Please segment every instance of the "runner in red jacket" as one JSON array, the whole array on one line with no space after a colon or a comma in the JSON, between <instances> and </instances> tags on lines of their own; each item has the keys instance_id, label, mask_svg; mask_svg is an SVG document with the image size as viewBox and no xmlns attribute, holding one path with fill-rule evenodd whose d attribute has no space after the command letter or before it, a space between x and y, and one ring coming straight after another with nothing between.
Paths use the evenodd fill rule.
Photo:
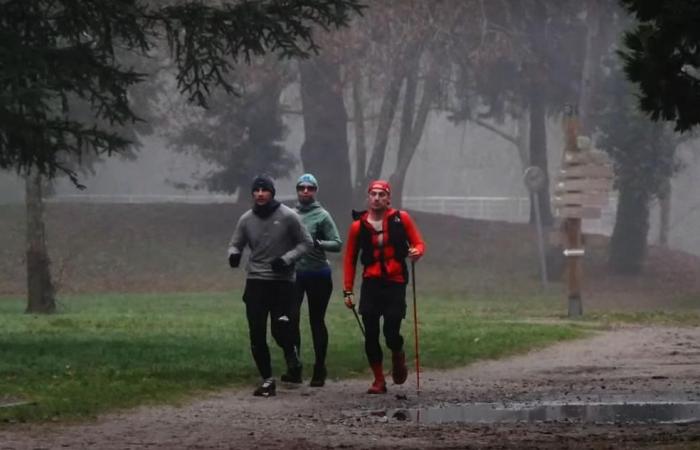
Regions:
<instances>
[{"instance_id":1,"label":"runner in red jacket","mask_svg":"<svg viewBox=\"0 0 700 450\"><path fill-rule=\"evenodd\" d=\"M354 308L353 289L358 255L363 266L359 310L365 330L365 349L369 363L374 375L374 382L367 392L371 394L381 394L387 391L383 371L383 353L379 342L380 330L380 317L384 318L383 331L387 345L392 352L392 378L396 384L403 384L408 376L403 346L404 340L400 333L401 322L406 313L406 285L408 281L406 258L416 261L424 254L425 246L417 227L407 212L390 208L391 190L388 182L379 180L370 183L368 190L368 211L361 213L350 227L344 259L344 291L345 303L348 308Z\"/></svg>"}]
</instances>

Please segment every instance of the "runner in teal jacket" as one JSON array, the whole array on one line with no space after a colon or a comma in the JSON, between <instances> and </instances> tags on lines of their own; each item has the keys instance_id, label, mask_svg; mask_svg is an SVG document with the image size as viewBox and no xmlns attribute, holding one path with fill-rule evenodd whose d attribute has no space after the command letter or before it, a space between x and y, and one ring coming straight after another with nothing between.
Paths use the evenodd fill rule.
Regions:
<instances>
[{"instance_id":1,"label":"runner in teal jacket","mask_svg":"<svg viewBox=\"0 0 700 450\"><path fill-rule=\"evenodd\" d=\"M305 254L296 264L295 301L291 314L292 328L294 335L293 341L296 347L300 347L300 335L299 318L304 295L308 298L309 318L315 356L315 363L310 386L319 387L324 385L327 373L325 365L328 342L328 334L325 322L325 314L333 288L330 267L325 252L340 252L342 245L338 230L331 216L316 200L318 185L316 178L310 174L304 174L298 179L297 186L298 203L296 209L314 242L314 248ZM302 382L301 376L289 373L282 376L283 381L298 383Z\"/></svg>"}]
</instances>

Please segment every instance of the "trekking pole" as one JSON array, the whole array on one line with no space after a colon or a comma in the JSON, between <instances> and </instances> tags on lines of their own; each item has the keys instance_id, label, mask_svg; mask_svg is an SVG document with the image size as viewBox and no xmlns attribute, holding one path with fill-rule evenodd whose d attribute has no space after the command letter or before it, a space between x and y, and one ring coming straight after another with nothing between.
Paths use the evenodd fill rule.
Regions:
<instances>
[{"instance_id":1,"label":"trekking pole","mask_svg":"<svg viewBox=\"0 0 700 450\"><path fill-rule=\"evenodd\" d=\"M358 314L356 310L355 305L353 305L352 308L351 308L357 321L359 327L362 333L363 337L365 336L365 331L361 322Z\"/></svg>"},{"instance_id":2,"label":"trekking pole","mask_svg":"<svg viewBox=\"0 0 700 450\"><path fill-rule=\"evenodd\" d=\"M414 329L414 341L415 355L416 377L416 387L417 395L421 394L420 393L420 373L419 350L418 325L416 291L415 268L415 261L411 261L411 277L412 281L413 301Z\"/></svg>"}]
</instances>

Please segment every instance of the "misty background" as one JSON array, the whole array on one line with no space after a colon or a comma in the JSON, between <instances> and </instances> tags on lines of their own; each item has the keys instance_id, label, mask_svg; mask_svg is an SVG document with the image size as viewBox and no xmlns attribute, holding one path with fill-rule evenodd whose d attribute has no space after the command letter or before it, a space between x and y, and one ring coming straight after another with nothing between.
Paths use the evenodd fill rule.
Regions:
<instances>
[{"instance_id":1,"label":"misty background","mask_svg":"<svg viewBox=\"0 0 700 450\"><path fill-rule=\"evenodd\" d=\"M371 8L348 29L318 38L324 48L312 60L285 62L267 58L239 68L235 82L241 96L228 102L223 95L212 101L213 107L251 116L251 106L264 101L254 96L270 88L255 86L273 79L276 106L283 131L270 132L270 141L286 154L276 177L278 197L293 198L295 177L306 171L301 150L306 140L303 92L303 65L328 63L338 75L347 122L347 152L353 180L357 180L357 146L354 110L353 74L359 69L364 87L367 160L371 158L372 138L376 137L383 89L391 83L388 72L395 63L390 54L405 51L406 43L417 42L422 56L416 57L413 84L421 84L436 66L444 83L430 109L406 173L403 194L405 208L485 219L524 222L529 221L529 199L521 177L528 164L528 123L522 109L530 106L518 98L522 93L499 95L511 88L497 83L512 82L511 73L498 82L499 65L514 64L516 77L522 77L536 55L540 30L548 35L544 57L553 59L543 65L550 83L575 86L563 96L549 99L545 118L547 167L551 180L558 173L563 145L560 108L569 101L576 104L584 54L564 55L571 47L579 50L586 37L582 29L606 28L599 43L601 73L610 75L611 65L604 60L613 58L623 32L632 22L613 2L547 2L543 11L526 10L522 24L514 17L519 7L506 1L504 8L481 2L444 2L429 14L430 2L388 2ZM206 179L223 167L220 157L211 157L212 152L228 153L227 142L234 148L253 125L243 122L241 131L228 121L210 117L200 109L188 105L177 92L165 53L155 65L164 69L134 100L150 104L142 109L151 126L146 130L135 130L138 143L130 159L116 155L96 161L79 179L87 188L79 190L66 178L56 178L48 201L189 202L236 202L241 192L247 201L248 192L240 188L207 185ZM700 224L700 141L692 137L677 141L673 158L677 168L671 179L671 209L668 230L668 246L700 255L700 238L695 231ZM401 111L407 103L407 88L401 83L380 176L388 179L393 174L401 142ZM24 202L24 181L17 173L0 172L0 203ZM615 224L617 191L613 191L611 203L605 207L601 219L584 219L584 231L611 235ZM468 42L455 60L471 58L470 77L466 94L457 84L464 71L447 68L446 60L454 57L457 40ZM651 196L649 243L658 242L660 213L657 199ZM220 141L201 144L205 126L233 129ZM240 158L241 187L266 165L248 166ZM429 27L435 22L453 30L453 36L441 38ZM539 85L532 83L523 95L558 95L536 91ZM448 21L450 14L469 19L462 27ZM321 182L319 198L324 203L331 187ZM418 102L427 88L418 86L411 101ZM347 211L363 206L358 200L345 202ZM564 70L563 57L579 58ZM344 171L330 162L323 172ZM386 32L376 31L379 22L391 24ZM502 134L521 139L520 147ZM330 144L325 152L342 152ZM496 80L489 86L483 76ZM532 27L540 20L543 30ZM329 143L344 139L336 135ZM622 85L621 90L631 90L630 85ZM594 140L601 132L592 130ZM406 87L412 80L409 72Z\"/></svg>"}]
</instances>

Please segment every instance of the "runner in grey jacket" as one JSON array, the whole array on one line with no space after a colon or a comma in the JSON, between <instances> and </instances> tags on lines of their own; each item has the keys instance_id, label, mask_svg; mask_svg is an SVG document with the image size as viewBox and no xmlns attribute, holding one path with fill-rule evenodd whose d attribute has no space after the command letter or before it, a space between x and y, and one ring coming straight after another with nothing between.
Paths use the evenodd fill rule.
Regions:
<instances>
[{"instance_id":1,"label":"runner in grey jacket","mask_svg":"<svg viewBox=\"0 0 700 450\"><path fill-rule=\"evenodd\" d=\"M302 368L294 341L289 317L294 300L295 261L314 246L310 235L295 212L274 199L275 191L273 180L266 176L258 176L253 181L251 189L254 201L253 208L241 216L229 244L228 259L231 267L238 267L243 250L247 245L252 250L246 267L247 277L243 297L249 329L252 354L263 381L253 395L267 397L276 395L276 386L273 378L269 348L267 344L267 319L269 314L271 333L276 343L283 349L288 373L301 375Z\"/></svg>"},{"instance_id":2,"label":"runner in grey jacket","mask_svg":"<svg viewBox=\"0 0 700 450\"><path fill-rule=\"evenodd\" d=\"M267 217L262 217L256 214L252 209L243 214L239 220L229 244L229 256L242 254L244 247L249 246L251 251L246 267L247 279L278 280L295 281L294 263L306 253L315 246L311 237L296 212L292 209L282 204L278 204L277 208ZM272 266L272 262L279 258L284 264L283 270L275 271Z\"/></svg>"}]
</instances>

